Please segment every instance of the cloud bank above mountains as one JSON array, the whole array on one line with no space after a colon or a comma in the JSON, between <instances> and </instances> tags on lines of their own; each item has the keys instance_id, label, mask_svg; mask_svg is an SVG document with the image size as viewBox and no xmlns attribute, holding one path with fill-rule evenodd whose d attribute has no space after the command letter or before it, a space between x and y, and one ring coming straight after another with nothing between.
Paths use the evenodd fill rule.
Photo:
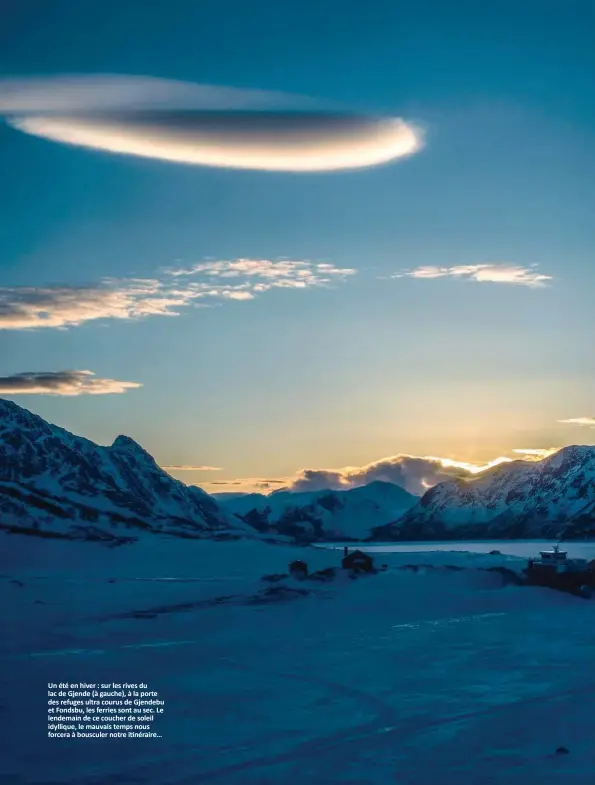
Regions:
<instances>
[{"instance_id":1,"label":"cloud bank above mountains","mask_svg":"<svg viewBox=\"0 0 595 785\"><path fill-rule=\"evenodd\" d=\"M252 478L216 481L208 484L212 491L223 491L227 485L235 491L271 491L283 485L283 489L295 492L312 492L326 490L345 490L366 485L375 481L389 482L398 485L413 494L420 495L438 483L455 479L468 479L498 465L516 460L539 460L555 452L560 448L538 449L527 448L513 451L523 458L498 457L484 464L478 464L441 457L400 454L384 458L359 467L346 467L339 469L304 469L296 473L295 477L268 479L264 480Z\"/></svg>"},{"instance_id":2,"label":"cloud bank above mountains","mask_svg":"<svg viewBox=\"0 0 595 785\"><path fill-rule=\"evenodd\" d=\"M321 101L272 92L178 82L161 79L107 75L0 81L0 111L14 129L54 141L99 150L172 162L212 167L293 172L329 171L374 166L413 154L423 147L423 135L419 128L397 117L379 117L328 108Z\"/></svg>"}]
</instances>

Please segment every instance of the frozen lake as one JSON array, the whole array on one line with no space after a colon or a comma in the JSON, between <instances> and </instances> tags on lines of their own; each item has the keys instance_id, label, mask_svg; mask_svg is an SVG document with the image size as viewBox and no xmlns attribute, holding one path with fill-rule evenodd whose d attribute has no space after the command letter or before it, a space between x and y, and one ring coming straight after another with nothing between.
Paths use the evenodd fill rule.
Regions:
<instances>
[{"instance_id":1,"label":"frozen lake","mask_svg":"<svg viewBox=\"0 0 595 785\"><path fill-rule=\"evenodd\" d=\"M339 563L340 555L321 548L293 548L242 542L230 543L155 541L111 551L84 543L35 542L5 537L0 550L0 601L8 634L0 643L0 711L10 735L0 762L1 785L125 785L303 785L307 783L330 785L527 785L592 785L595 763L591 724L595 700L595 603L544 589L507 585L485 566L518 566L540 543L480 543L475 554L468 543L410 544L382 553L388 571L355 581L339 578L330 584L312 585L310 594L288 602L246 603L263 589L263 574L283 571L292 558L304 558L313 569ZM166 701L157 739L47 739L45 708L47 682L144 681ZM406 564L431 564L434 569L405 570ZM224 594L234 599L216 606L209 601ZM497 557L484 553L492 549L517 551ZM571 752L555 756L562 745Z\"/></svg>"},{"instance_id":2,"label":"frozen lake","mask_svg":"<svg viewBox=\"0 0 595 785\"><path fill-rule=\"evenodd\" d=\"M329 549L341 549L346 545L352 550L357 548L370 553L399 553L403 554L425 552L456 552L461 551L482 554L488 553L493 550L499 550L502 554L527 558L536 555L540 550L550 549L555 542L551 540L533 540L515 541L508 540L504 541L467 541L429 542L425 541L401 543L344 543L322 543L317 546ZM578 557L590 559L595 558L595 541L585 542L569 541L561 543L561 549L568 551L570 557Z\"/></svg>"}]
</instances>

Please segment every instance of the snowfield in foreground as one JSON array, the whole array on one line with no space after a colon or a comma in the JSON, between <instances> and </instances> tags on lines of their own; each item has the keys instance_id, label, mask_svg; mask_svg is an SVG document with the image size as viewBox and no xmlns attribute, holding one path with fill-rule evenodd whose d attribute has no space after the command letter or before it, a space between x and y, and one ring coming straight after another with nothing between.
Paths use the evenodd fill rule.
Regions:
<instances>
[{"instance_id":1,"label":"snowfield in foreground","mask_svg":"<svg viewBox=\"0 0 595 785\"><path fill-rule=\"evenodd\" d=\"M5 535L0 542L0 598L9 634L1 644L0 711L10 734L0 766L0 783L96 785L299 784L387 785L449 785L522 783L592 785L595 766L592 725L595 696L595 603L544 589L504 585L500 574L479 569L496 565L518 570L525 563L516 557L461 552L405 552L376 554L377 563L390 566L385 572L352 581L341 577L330 583L286 583L294 598L276 601L262 575L285 571L289 560L303 557L313 569L339 564L340 553L319 548L298 549L249 541L213 542L148 541L112 550L89 543L47 541ZM145 682L166 701L164 716L154 724L162 739L48 739L46 724L47 682ZM594 546L571 545L572 555L591 555ZM429 564L437 569L403 570L405 564ZM459 571L443 569L444 565L466 567ZM570 753L554 755L563 745Z\"/></svg>"}]
</instances>

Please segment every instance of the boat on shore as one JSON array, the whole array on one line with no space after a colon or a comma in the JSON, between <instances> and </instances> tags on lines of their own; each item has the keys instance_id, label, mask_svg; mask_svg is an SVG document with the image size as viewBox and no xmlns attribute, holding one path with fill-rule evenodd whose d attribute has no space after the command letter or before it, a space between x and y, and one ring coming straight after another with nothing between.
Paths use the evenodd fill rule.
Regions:
<instances>
[{"instance_id":1,"label":"boat on shore","mask_svg":"<svg viewBox=\"0 0 595 785\"><path fill-rule=\"evenodd\" d=\"M595 589L595 560L590 562L581 558L568 558L568 552L560 549L559 544L555 544L551 550L540 551L539 556L529 560L527 566L523 572L529 584L549 587L583 596L590 596Z\"/></svg>"}]
</instances>

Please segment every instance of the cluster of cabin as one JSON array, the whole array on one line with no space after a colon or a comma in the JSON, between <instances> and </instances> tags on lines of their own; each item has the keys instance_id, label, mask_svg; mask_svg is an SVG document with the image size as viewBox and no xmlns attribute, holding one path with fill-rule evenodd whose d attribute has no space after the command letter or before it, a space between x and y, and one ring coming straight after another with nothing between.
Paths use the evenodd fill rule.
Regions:
<instances>
[{"instance_id":1,"label":"cluster of cabin","mask_svg":"<svg viewBox=\"0 0 595 785\"><path fill-rule=\"evenodd\" d=\"M360 574L373 574L379 571L374 566L373 558L368 554L360 550L349 551L348 547L345 547L341 565L342 569L347 570L353 578ZM302 580L306 578L317 579L321 580L333 578L335 573L335 568L329 568L310 573L306 562L302 560L295 560L289 564L289 574L293 577Z\"/></svg>"}]
</instances>

